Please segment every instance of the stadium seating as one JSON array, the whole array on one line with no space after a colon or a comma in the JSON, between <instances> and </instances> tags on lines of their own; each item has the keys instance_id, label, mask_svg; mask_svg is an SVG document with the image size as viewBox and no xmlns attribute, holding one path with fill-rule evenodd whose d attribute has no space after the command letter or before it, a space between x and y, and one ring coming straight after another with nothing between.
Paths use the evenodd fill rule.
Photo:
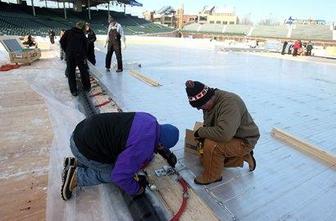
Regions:
<instances>
[{"instance_id":1,"label":"stadium seating","mask_svg":"<svg viewBox=\"0 0 336 221\"><path fill-rule=\"evenodd\" d=\"M200 32L211 33L221 33L224 27L224 25L216 24L203 24L199 30Z\"/></svg>"},{"instance_id":2,"label":"stadium seating","mask_svg":"<svg viewBox=\"0 0 336 221\"><path fill-rule=\"evenodd\" d=\"M242 35L246 36L249 35L255 37L261 37L282 38L286 38L290 28L286 25L257 25L253 27L250 25L231 25L209 24L202 24L192 23L194 24L189 24L184 27L183 31L188 32L211 33L221 33L229 35ZM294 39L315 40L332 40L332 32L327 25L293 25L293 29L290 38Z\"/></svg>"},{"instance_id":3,"label":"stadium seating","mask_svg":"<svg viewBox=\"0 0 336 221\"><path fill-rule=\"evenodd\" d=\"M291 38L296 39L304 39L311 40L309 39L328 40L332 40L332 32L327 25L295 25L292 31L292 33Z\"/></svg>"},{"instance_id":4,"label":"stadium seating","mask_svg":"<svg viewBox=\"0 0 336 221\"><path fill-rule=\"evenodd\" d=\"M229 33L231 35L247 35L249 32L252 26L248 25L227 25L225 32L225 33Z\"/></svg>"},{"instance_id":5,"label":"stadium seating","mask_svg":"<svg viewBox=\"0 0 336 221\"><path fill-rule=\"evenodd\" d=\"M32 12L30 7L14 4L9 4L0 2L0 35L27 35L29 34L41 36L46 36L49 29L53 29L57 35L59 34L62 29L68 29L74 26L75 23L79 20L84 20L90 22L94 31L98 34L106 34L108 25L107 20L107 11L97 10L91 10L91 20L88 19L88 13L85 9L83 12L75 12L71 10L67 10L67 19L63 19L63 9L51 9L35 7L36 17L32 16ZM129 35L154 33L169 32L173 31L174 29L157 24L152 23L138 17L118 12L110 11L111 16L115 17L119 23L123 26L125 33Z\"/></svg>"},{"instance_id":6,"label":"stadium seating","mask_svg":"<svg viewBox=\"0 0 336 221\"><path fill-rule=\"evenodd\" d=\"M251 36L261 37L259 36L266 37L277 37L284 38L287 36L288 30L287 26L285 25L267 25L256 25L251 34Z\"/></svg>"},{"instance_id":7,"label":"stadium seating","mask_svg":"<svg viewBox=\"0 0 336 221\"><path fill-rule=\"evenodd\" d=\"M32 12L31 7L20 5L0 2L0 35L27 35L29 34L41 36L46 36L49 29L53 29L58 36L61 29L70 29L79 20L83 20L88 21L88 13L85 9L81 12L75 12L71 10L67 10L67 19L63 19L63 9L51 9L35 7L36 17L32 16ZM187 24L183 31L189 32L212 33L216 33L230 35L238 35L260 37L285 38L289 32L287 25L272 25L274 26L258 25L254 26L248 25L201 24ZM138 17L120 12L111 11L110 13L123 27L126 35L148 34L173 31L174 29L158 24L152 23ZM318 40L332 40L332 32L327 25L293 25L293 29L290 38L295 39ZM97 10L92 10L90 22L94 31L98 34L106 34L107 28L107 11Z\"/></svg>"},{"instance_id":8,"label":"stadium seating","mask_svg":"<svg viewBox=\"0 0 336 221\"><path fill-rule=\"evenodd\" d=\"M189 32L196 32L200 29L199 28L201 25L197 23L192 23L187 25L186 25L183 30Z\"/></svg>"},{"instance_id":9,"label":"stadium seating","mask_svg":"<svg viewBox=\"0 0 336 221\"><path fill-rule=\"evenodd\" d=\"M251 26L247 25L234 25L214 24L202 24L202 25L193 23L195 24L190 24L185 26L183 31L194 32L213 33L224 33L230 35L247 35L249 31L251 28Z\"/></svg>"}]
</instances>

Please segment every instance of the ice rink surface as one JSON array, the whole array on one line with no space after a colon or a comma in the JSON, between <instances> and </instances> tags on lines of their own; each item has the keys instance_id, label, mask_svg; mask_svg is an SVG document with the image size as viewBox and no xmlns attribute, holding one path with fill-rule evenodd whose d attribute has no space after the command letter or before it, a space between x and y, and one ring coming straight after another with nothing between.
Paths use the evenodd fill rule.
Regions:
<instances>
[{"instance_id":1,"label":"ice rink surface","mask_svg":"<svg viewBox=\"0 0 336 221\"><path fill-rule=\"evenodd\" d=\"M324 149L336 155L336 142L334 138L336 131L336 89L336 65L257 56L245 53L226 53L214 50L210 46L208 50L200 48L166 46L164 45L130 45L123 53L124 73L105 72L105 48L98 46L100 50L96 52L98 70L104 73L101 79L111 92L115 100L124 111L144 111L154 114L160 123L172 123L180 128L180 141L174 150L182 162L190 168L192 172L186 172L186 177L195 189L223 220L334 220L336 215L336 172L335 167L296 150L288 145L271 137L271 128L277 127ZM194 122L202 120L202 113L188 104L184 83L188 79L202 81L209 86L236 93L243 98L249 111L260 129L261 137L255 149L257 168L253 173L248 172L247 165L242 168L223 170L223 181L203 188L192 184L192 178L201 172L197 157L183 153L184 129L193 127ZM129 70L137 70L149 77L160 82L161 87L152 87L128 74ZM140 69L136 64L142 64Z\"/></svg>"}]
</instances>

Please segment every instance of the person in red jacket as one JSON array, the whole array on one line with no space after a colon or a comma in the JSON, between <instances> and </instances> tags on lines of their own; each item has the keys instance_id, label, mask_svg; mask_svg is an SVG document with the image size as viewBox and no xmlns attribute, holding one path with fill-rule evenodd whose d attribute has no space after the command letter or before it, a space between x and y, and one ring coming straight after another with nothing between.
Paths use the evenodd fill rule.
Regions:
<instances>
[{"instance_id":1,"label":"person in red jacket","mask_svg":"<svg viewBox=\"0 0 336 221\"><path fill-rule=\"evenodd\" d=\"M299 40L295 41L293 48L294 48L293 55L293 56L297 56L298 55L298 51L302 46L301 42L302 41Z\"/></svg>"}]
</instances>

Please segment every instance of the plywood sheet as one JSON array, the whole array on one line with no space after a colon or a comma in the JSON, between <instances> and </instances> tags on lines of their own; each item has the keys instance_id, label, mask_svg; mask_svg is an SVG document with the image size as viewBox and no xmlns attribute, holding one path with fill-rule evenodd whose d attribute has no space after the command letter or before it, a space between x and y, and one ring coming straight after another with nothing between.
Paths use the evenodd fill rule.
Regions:
<instances>
[{"instance_id":1,"label":"plywood sheet","mask_svg":"<svg viewBox=\"0 0 336 221\"><path fill-rule=\"evenodd\" d=\"M163 176L157 177L155 174L155 170L160 168L164 165L167 165L167 163L160 155L156 155L154 159L148 167L146 167L146 171L149 175L149 179L151 183L155 184L158 190L156 194L165 203L166 207L172 214L176 214L180 207L182 203L182 187L177 180L177 178L175 175L169 176ZM199 220L205 220L209 221L218 220L218 219L213 212L198 196L190 187L189 189L189 196L186 210L182 216L180 220L182 221Z\"/></svg>"},{"instance_id":2,"label":"plywood sheet","mask_svg":"<svg viewBox=\"0 0 336 221\"><path fill-rule=\"evenodd\" d=\"M5 74L0 76L0 115L0 214L1 220L45 220L46 200L48 177L49 149L53 136L46 105L43 99L36 93L31 88L20 76Z\"/></svg>"}]
</instances>

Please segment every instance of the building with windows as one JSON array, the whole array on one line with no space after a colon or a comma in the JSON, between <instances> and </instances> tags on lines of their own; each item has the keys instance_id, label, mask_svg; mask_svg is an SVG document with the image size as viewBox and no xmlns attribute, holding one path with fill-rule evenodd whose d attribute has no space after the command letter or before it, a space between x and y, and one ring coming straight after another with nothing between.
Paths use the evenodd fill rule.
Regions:
<instances>
[{"instance_id":1,"label":"building with windows","mask_svg":"<svg viewBox=\"0 0 336 221\"><path fill-rule=\"evenodd\" d=\"M185 25L193 23L197 23L198 16L196 15L185 15L184 12L184 7L182 4L182 7L177 10L176 19L176 26L178 29L182 29Z\"/></svg>"},{"instance_id":2,"label":"building with windows","mask_svg":"<svg viewBox=\"0 0 336 221\"><path fill-rule=\"evenodd\" d=\"M176 10L170 6L165 6L160 9L155 11L147 11L143 13L145 19L149 21L167 26L172 27L176 27L176 20L177 22L176 14Z\"/></svg>"},{"instance_id":3,"label":"building with windows","mask_svg":"<svg viewBox=\"0 0 336 221\"><path fill-rule=\"evenodd\" d=\"M234 11L233 9L225 8L219 8L214 6L208 7L206 5L198 15L198 23L203 24L207 23L208 24L226 24L224 25L233 24L238 24L238 16L236 16Z\"/></svg>"}]
</instances>

